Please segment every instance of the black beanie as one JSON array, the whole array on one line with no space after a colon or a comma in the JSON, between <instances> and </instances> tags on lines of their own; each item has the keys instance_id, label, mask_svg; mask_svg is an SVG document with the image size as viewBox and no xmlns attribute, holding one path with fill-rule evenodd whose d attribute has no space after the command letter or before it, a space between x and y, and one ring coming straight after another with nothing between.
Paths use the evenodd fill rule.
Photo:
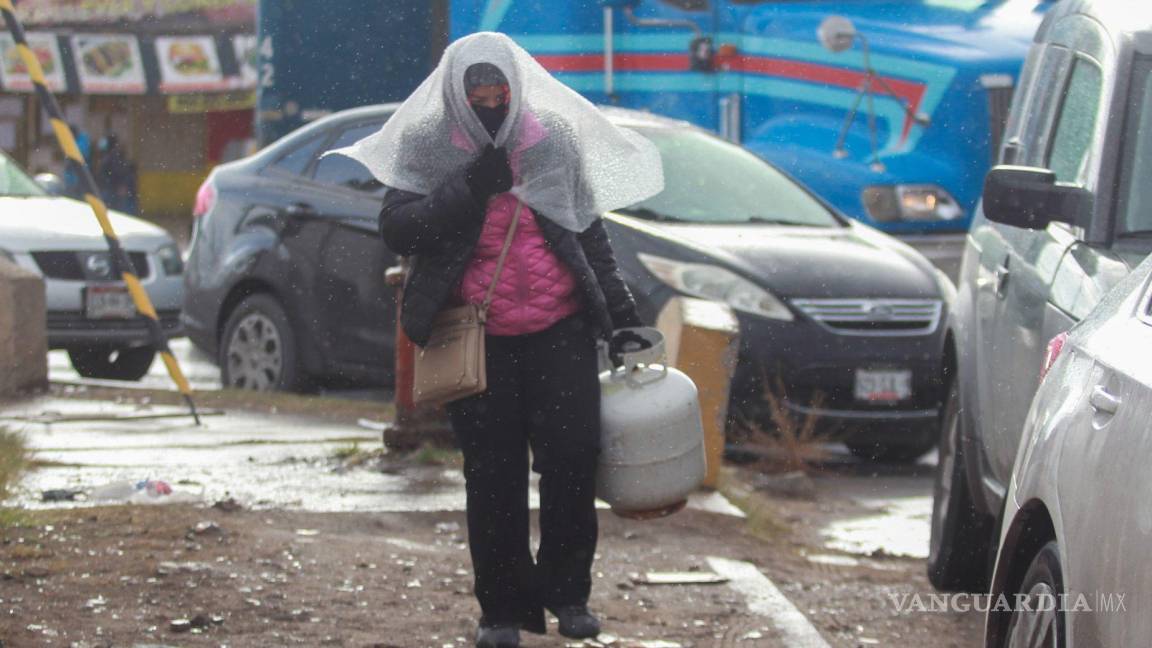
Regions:
<instances>
[{"instance_id":1,"label":"black beanie","mask_svg":"<svg viewBox=\"0 0 1152 648\"><path fill-rule=\"evenodd\" d=\"M468 92L479 86L496 85L504 85L508 84L508 80L502 71L496 65L489 63L477 63L468 67L465 72L464 79L465 92Z\"/></svg>"}]
</instances>

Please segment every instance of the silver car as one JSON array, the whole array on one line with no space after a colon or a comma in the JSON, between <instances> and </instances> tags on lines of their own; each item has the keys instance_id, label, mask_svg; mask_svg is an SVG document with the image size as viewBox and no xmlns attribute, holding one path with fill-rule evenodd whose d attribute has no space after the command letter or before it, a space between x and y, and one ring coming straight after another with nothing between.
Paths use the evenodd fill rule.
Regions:
<instances>
[{"instance_id":1,"label":"silver car","mask_svg":"<svg viewBox=\"0 0 1152 648\"><path fill-rule=\"evenodd\" d=\"M932 584L942 590L985 591L1007 488L1028 409L1034 395L1047 341L1071 328L1152 251L1152 137L1152 3L1080 0L1053 4L1037 34L1016 91L998 166L987 174L982 203L968 236L945 348L947 389L943 411L927 571ZM1043 526L1036 526L1033 537L1043 545Z\"/></svg>"},{"instance_id":2,"label":"silver car","mask_svg":"<svg viewBox=\"0 0 1152 648\"><path fill-rule=\"evenodd\" d=\"M147 373L155 355L144 320L138 316L124 284L113 273L108 249L100 227L87 204L65 197L50 195L9 158L0 153L0 256L45 278L48 344L52 349L66 349L76 371L84 377L137 381ZM183 260L174 241L163 229L139 219L112 212L109 217L159 315L162 328L172 337L180 333L179 310L182 299Z\"/></svg>"},{"instance_id":3,"label":"silver car","mask_svg":"<svg viewBox=\"0 0 1152 648\"><path fill-rule=\"evenodd\" d=\"M1051 366L1034 399L1024 429L1006 500L999 552L991 589L994 602L1003 594L1012 608L989 606L986 646L1148 646L1152 626L1147 604L1152 597L1152 572L1145 567L1152 558L1152 510L1148 502L1152 481L1147 459L1152 455L1152 306L1152 262L1150 258L1129 275L1095 310L1066 336L1058 336L1049 347L1048 362ZM1026 529L1042 525L1048 530L1047 540L1037 543ZM1023 605L1017 604L1016 594L1030 595Z\"/></svg>"}]
</instances>

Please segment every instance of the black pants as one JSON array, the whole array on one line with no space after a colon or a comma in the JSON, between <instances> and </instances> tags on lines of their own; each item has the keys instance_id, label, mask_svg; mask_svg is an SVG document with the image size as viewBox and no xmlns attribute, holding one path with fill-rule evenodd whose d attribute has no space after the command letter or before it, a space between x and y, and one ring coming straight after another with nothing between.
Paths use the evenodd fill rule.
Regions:
<instances>
[{"instance_id":1,"label":"black pants","mask_svg":"<svg viewBox=\"0 0 1152 648\"><path fill-rule=\"evenodd\" d=\"M449 404L447 409L464 457L469 542L475 577L475 593L482 610L481 625L519 624L532 632L545 632L543 607L586 603L590 592L592 564L598 533L595 505L595 476L600 434L600 400L595 339L584 319L576 314L542 332L520 336L487 336L487 392ZM529 446L533 457L532 469L540 474L540 546L534 562L530 547L528 492L529 480Z\"/></svg>"}]
</instances>

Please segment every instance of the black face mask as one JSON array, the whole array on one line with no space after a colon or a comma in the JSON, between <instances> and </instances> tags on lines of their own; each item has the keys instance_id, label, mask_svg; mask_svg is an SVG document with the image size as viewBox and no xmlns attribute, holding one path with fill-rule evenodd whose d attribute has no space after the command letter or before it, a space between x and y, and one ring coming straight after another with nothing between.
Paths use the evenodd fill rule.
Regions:
<instances>
[{"instance_id":1,"label":"black face mask","mask_svg":"<svg viewBox=\"0 0 1152 648\"><path fill-rule=\"evenodd\" d=\"M482 124L491 137L495 138L507 115L508 109L506 105L490 107L479 105L473 105L472 108Z\"/></svg>"}]
</instances>

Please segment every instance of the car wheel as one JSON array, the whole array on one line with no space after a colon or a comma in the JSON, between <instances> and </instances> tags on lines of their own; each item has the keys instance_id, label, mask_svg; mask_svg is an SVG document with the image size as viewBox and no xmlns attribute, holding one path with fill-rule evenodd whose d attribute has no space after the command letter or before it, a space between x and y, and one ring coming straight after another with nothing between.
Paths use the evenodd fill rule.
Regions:
<instances>
[{"instance_id":1,"label":"car wheel","mask_svg":"<svg viewBox=\"0 0 1152 648\"><path fill-rule=\"evenodd\" d=\"M68 353L71 364L77 373L86 378L107 379L129 381L138 381L147 374L154 360L155 352L151 347L118 348L110 347L86 347L84 348L69 349Z\"/></svg>"},{"instance_id":2,"label":"car wheel","mask_svg":"<svg viewBox=\"0 0 1152 648\"><path fill-rule=\"evenodd\" d=\"M1059 607L1060 596L1063 592L1062 572L1056 541L1051 541L1044 545L1031 563L1018 592L1027 596L1028 604L1014 607L1006 635L1005 648L1062 648L1066 645L1065 622L1063 614Z\"/></svg>"},{"instance_id":3,"label":"car wheel","mask_svg":"<svg viewBox=\"0 0 1152 648\"><path fill-rule=\"evenodd\" d=\"M929 581L940 591L984 592L987 588L992 535L990 519L975 508L967 481L960 436L959 390L954 379L949 387L941 419L938 466L936 472L930 534L929 554L927 564Z\"/></svg>"},{"instance_id":4,"label":"car wheel","mask_svg":"<svg viewBox=\"0 0 1152 648\"><path fill-rule=\"evenodd\" d=\"M907 444L867 443L848 441L844 443L854 455L865 460L889 463L910 463L922 456L934 447L936 443L936 439L929 439Z\"/></svg>"},{"instance_id":5,"label":"car wheel","mask_svg":"<svg viewBox=\"0 0 1152 648\"><path fill-rule=\"evenodd\" d=\"M297 362L296 336L284 310L276 299L266 294L256 294L246 298L237 305L230 315L225 326L219 352L222 385L226 388L266 391L293 391L298 388L301 377Z\"/></svg>"}]
</instances>

